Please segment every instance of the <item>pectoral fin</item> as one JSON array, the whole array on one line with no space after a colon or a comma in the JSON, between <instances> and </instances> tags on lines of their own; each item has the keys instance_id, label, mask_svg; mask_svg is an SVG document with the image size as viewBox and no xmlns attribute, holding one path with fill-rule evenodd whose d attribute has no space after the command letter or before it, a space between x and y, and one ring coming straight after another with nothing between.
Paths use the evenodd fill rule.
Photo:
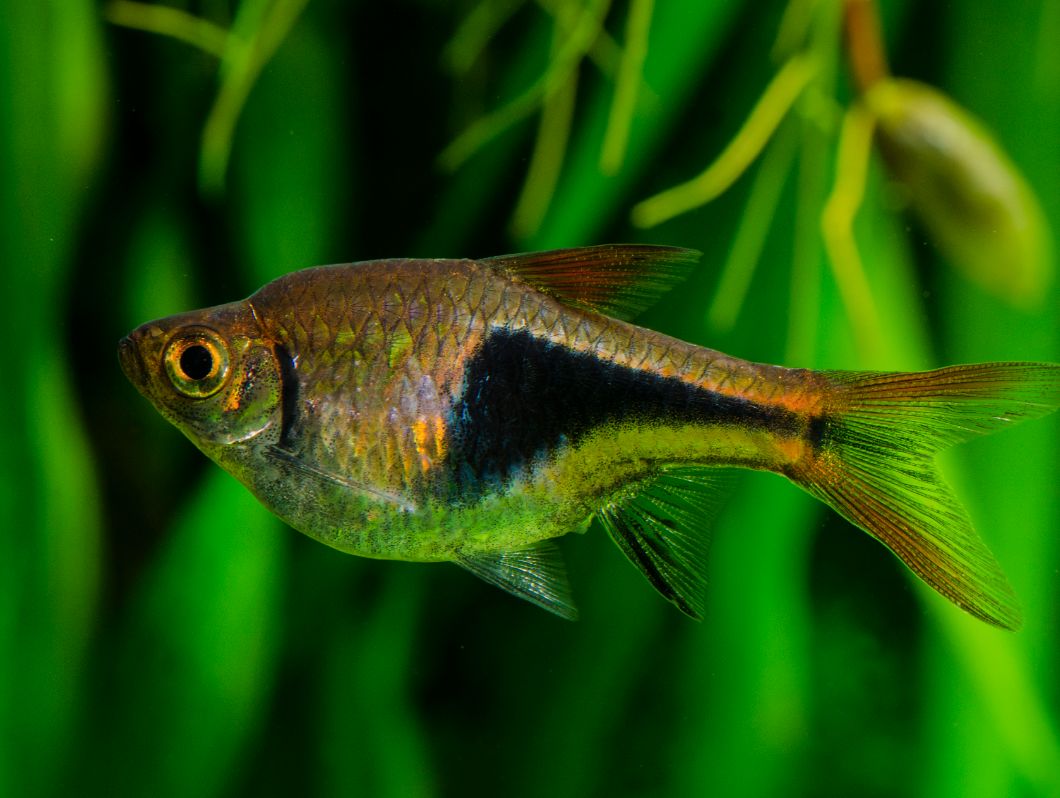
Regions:
<instances>
[{"instance_id":1,"label":"pectoral fin","mask_svg":"<svg viewBox=\"0 0 1060 798\"><path fill-rule=\"evenodd\" d=\"M295 453L278 446L270 446L265 449L266 454L282 467L321 482L362 495L383 503L394 505L408 512L415 511L415 505L399 496L394 494L319 468L306 462Z\"/></svg>"},{"instance_id":2,"label":"pectoral fin","mask_svg":"<svg viewBox=\"0 0 1060 798\"><path fill-rule=\"evenodd\" d=\"M703 620L706 562L710 542L709 525L715 514L726 482L722 472L701 468L673 468L663 472L639 492L611 502L596 514L613 540L625 554L644 574L656 589L683 612L696 620Z\"/></svg>"},{"instance_id":3,"label":"pectoral fin","mask_svg":"<svg viewBox=\"0 0 1060 798\"><path fill-rule=\"evenodd\" d=\"M487 582L553 613L567 620L577 620L578 614L572 598L564 564L559 548L552 541L543 541L523 549L494 552L455 559L456 563Z\"/></svg>"}]
</instances>

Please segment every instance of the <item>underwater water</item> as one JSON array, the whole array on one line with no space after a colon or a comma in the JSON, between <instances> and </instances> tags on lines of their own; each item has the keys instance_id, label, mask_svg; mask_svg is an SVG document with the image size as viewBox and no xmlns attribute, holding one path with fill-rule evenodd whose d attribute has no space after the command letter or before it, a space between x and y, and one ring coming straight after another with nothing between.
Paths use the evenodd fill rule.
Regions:
<instances>
[{"instance_id":1,"label":"underwater water","mask_svg":"<svg viewBox=\"0 0 1060 798\"><path fill-rule=\"evenodd\" d=\"M335 0L209 0L173 5L15 0L0 31L0 261L9 372L4 407L0 608L0 795L704 795L1028 796L1060 794L1060 419L1055 415L957 448L944 457L945 472L1021 598L1025 627L1012 634L982 625L924 587L882 546L783 480L757 473L738 481L715 526L705 621L693 622L662 601L598 528L560 540L582 619L571 624L506 595L452 566L369 561L340 554L286 528L158 415L120 373L115 342L144 320L244 297L270 279L303 266L385 257L469 257L624 240L692 247L705 253L696 274L637 322L751 360L817 368L914 369L985 360L1060 360L1060 293L1047 243L1060 218L1060 11L1047 0L937 4L880 2L890 71L933 86L981 120L1038 197L999 245L1027 257L974 259L1001 225L961 211L979 183L944 180L944 220L873 146L857 159L856 89L844 52L838 3L665 0L339 2ZM640 205L700 174L735 138L745 157L711 203ZM861 206L837 202L857 189L859 164L865 168ZM829 224L856 211L851 239Z\"/></svg>"}]
</instances>

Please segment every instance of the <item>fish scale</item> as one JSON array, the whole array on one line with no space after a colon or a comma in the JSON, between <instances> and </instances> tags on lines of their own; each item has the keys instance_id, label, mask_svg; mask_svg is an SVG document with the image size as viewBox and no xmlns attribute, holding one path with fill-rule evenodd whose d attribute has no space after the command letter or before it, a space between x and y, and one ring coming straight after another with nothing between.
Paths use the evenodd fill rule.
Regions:
<instances>
[{"instance_id":1,"label":"fish scale","mask_svg":"<svg viewBox=\"0 0 1060 798\"><path fill-rule=\"evenodd\" d=\"M246 300L150 322L123 339L118 350L125 373L162 414L291 526L341 551L376 558L455 562L493 584L569 619L576 614L555 539L597 520L664 598L692 617L701 617L706 547L725 469L740 468L775 472L824 502L886 545L940 594L987 623L1014 629L1021 621L1016 600L998 565L936 470L936 451L1060 407L1060 366L1042 363L974 364L918 373L808 371L753 363L633 325L628 321L683 277L698 257L691 250L641 245L612 245L474 260L387 260L309 269L274 280ZM193 349L209 373L184 373L184 354Z\"/></svg>"}]
</instances>

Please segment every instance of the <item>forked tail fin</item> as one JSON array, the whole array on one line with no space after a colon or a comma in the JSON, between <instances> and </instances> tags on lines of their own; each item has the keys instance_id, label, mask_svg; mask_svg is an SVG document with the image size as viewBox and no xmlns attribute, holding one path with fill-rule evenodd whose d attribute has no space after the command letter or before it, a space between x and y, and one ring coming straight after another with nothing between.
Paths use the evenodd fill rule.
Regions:
<instances>
[{"instance_id":1,"label":"forked tail fin","mask_svg":"<svg viewBox=\"0 0 1060 798\"><path fill-rule=\"evenodd\" d=\"M975 532L964 509L944 483L934 462L936 453L956 443L998 430L1020 420L1044 416L1060 407L1060 365L1032 363L993 363L950 367L921 373L822 372L832 392L824 415L812 426L815 450L793 477L807 490L889 547L902 561L934 589L976 617L1001 628L1016 629L1022 624L1016 597L992 553Z\"/></svg>"}]
</instances>

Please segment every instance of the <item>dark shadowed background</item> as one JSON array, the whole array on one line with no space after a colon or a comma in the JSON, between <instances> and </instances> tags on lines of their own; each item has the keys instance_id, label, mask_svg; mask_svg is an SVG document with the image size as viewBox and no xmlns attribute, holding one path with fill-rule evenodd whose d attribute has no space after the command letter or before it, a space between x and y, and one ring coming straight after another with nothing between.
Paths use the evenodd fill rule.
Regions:
<instances>
[{"instance_id":1,"label":"dark shadowed background","mask_svg":"<svg viewBox=\"0 0 1060 798\"><path fill-rule=\"evenodd\" d=\"M880 321L877 340L858 346L822 245L819 216L833 184L839 125L851 96L831 3L657 0L641 66L627 54L650 2L203 0L180 6L214 28L124 2L105 7L88 0L12 0L0 26L0 284L6 301L0 515L0 795L519 795L1031 796L1060 793L1060 610L1060 437L1055 416L964 447L946 459L948 475L1021 596L1027 626L1015 635L983 626L917 584L889 552L781 479L758 474L741 481L716 526L707 620L697 625L661 600L598 529L562 540L582 620L569 624L487 586L455 567L367 561L339 554L284 527L162 419L120 374L116 340L144 320L245 296L273 277L310 265L397 256L462 257L620 240L698 247L706 254L695 277L643 316L640 323L750 359L801 367L917 369L954 362L1019 359L1060 361L1057 283L1046 286L1028 311L980 288L940 255L873 155L856 237ZM1060 10L1048 0L983 0L973 3L883 3L892 69L936 86L984 120L1036 190L1047 220L1060 220ZM748 172L717 200L648 230L630 224L634 204L701 172L733 137L786 57L804 45L820 67ZM745 295L715 300L724 269L758 262ZM737 236L744 235L742 260L729 260ZM786 13L787 45L773 47Z\"/></svg>"}]
</instances>

